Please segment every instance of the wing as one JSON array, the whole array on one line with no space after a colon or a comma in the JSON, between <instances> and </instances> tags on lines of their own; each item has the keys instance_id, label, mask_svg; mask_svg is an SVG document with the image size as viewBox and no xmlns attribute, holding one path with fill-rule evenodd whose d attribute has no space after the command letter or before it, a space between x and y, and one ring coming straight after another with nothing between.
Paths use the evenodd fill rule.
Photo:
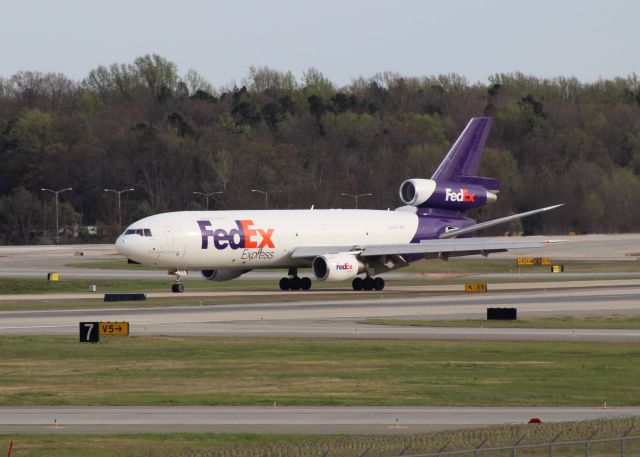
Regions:
<instances>
[{"instance_id":1,"label":"wing","mask_svg":"<svg viewBox=\"0 0 640 457\"><path fill-rule=\"evenodd\" d=\"M426 240L419 243L373 245L313 246L299 247L292 252L291 257L295 259L312 258L321 255L344 253L356 255L360 257L376 257L381 256L422 254L426 258L438 257L445 258L452 256L459 256L480 254L487 255L491 253L502 252L513 249L524 249L539 248L556 241L537 239L522 239L518 240L489 238L463 238L461 239L446 239Z\"/></svg>"},{"instance_id":2,"label":"wing","mask_svg":"<svg viewBox=\"0 0 640 457\"><path fill-rule=\"evenodd\" d=\"M375 261L380 260L389 269L396 268L407 264L406 256L421 255L425 258L437 258L446 259L450 257L480 254L486 256L491 253L502 252L514 249L523 249L540 248L555 241L528 238L518 239L492 238L456 238L456 237L525 217L544 212L557 208L560 204L480 223L465 227L453 229L440 235L439 239L424 240L418 243L358 245L305 246L294 249L291 254L291 259L312 259L318 256L336 254L348 254Z\"/></svg>"}]
</instances>

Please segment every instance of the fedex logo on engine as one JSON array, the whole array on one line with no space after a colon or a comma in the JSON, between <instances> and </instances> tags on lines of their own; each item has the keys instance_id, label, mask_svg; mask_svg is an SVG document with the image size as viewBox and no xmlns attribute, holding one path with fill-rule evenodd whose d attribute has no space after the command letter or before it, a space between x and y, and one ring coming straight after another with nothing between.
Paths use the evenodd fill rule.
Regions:
<instances>
[{"instance_id":1,"label":"fedex logo on engine","mask_svg":"<svg viewBox=\"0 0 640 457\"><path fill-rule=\"evenodd\" d=\"M445 201L460 202L475 202L475 194L471 193L468 189L461 188L459 192L455 192L450 188L445 188Z\"/></svg>"},{"instance_id":2,"label":"fedex logo on engine","mask_svg":"<svg viewBox=\"0 0 640 457\"><path fill-rule=\"evenodd\" d=\"M228 231L222 228L212 229L212 223L208 220L199 220L198 223L201 233L201 249L208 249L211 237L215 249L222 250L229 248L233 250L241 249L249 249L276 248L272 239L274 229L267 229L255 228L253 220L235 220L236 226Z\"/></svg>"},{"instance_id":3,"label":"fedex logo on engine","mask_svg":"<svg viewBox=\"0 0 640 457\"><path fill-rule=\"evenodd\" d=\"M346 270L352 270L353 268L353 267L350 263L346 263L346 262L342 264L336 264L336 269L341 271Z\"/></svg>"}]
</instances>

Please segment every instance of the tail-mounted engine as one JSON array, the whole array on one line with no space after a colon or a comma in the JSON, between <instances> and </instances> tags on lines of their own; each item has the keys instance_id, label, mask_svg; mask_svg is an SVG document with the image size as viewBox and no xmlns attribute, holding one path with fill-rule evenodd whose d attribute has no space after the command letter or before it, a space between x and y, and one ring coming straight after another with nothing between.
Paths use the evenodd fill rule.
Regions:
<instances>
[{"instance_id":1,"label":"tail-mounted engine","mask_svg":"<svg viewBox=\"0 0 640 457\"><path fill-rule=\"evenodd\" d=\"M400 187L399 192L401 200L407 205L425 208L437 208L442 209L465 210L481 206L496 201L497 197L495 193L475 184L439 182L429 179L411 179L403 182Z\"/></svg>"}]
</instances>

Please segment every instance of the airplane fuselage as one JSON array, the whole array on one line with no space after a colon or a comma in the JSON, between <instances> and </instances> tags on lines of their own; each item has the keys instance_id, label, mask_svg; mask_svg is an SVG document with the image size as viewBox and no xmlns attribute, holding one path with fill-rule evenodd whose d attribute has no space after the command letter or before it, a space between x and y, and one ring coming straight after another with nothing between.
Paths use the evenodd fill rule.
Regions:
<instances>
[{"instance_id":1,"label":"airplane fuselage","mask_svg":"<svg viewBox=\"0 0 640 457\"><path fill-rule=\"evenodd\" d=\"M454 219L436 218L403 211L359 210L337 210L190 211L165 213L144 218L129 227L128 232L120 236L116 243L117 249L133 261L160 267L183 269L206 269L210 268L249 269L310 266L310 259L291 259L293 249L310 246L348 246L394 244L404 244L437 237L446 227L454 225L460 227L474 222L466 218Z\"/></svg>"}]
</instances>

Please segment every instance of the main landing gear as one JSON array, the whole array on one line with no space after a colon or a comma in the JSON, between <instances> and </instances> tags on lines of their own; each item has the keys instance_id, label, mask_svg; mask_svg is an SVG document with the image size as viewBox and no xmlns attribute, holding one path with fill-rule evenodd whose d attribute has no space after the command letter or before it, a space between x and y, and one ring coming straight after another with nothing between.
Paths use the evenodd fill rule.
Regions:
<instances>
[{"instance_id":1,"label":"main landing gear","mask_svg":"<svg viewBox=\"0 0 640 457\"><path fill-rule=\"evenodd\" d=\"M279 282L279 286L281 290L309 290L311 287L311 279L307 277L298 278L297 272L297 268L290 268L288 274L290 276L281 278Z\"/></svg>"},{"instance_id":2,"label":"main landing gear","mask_svg":"<svg viewBox=\"0 0 640 457\"><path fill-rule=\"evenodd\" d=\"M374 278L370 276L366 276L365 278L355 277L352 282L352 286L353 290L358 291L364 290L366 291L375 290L379 291L383 290L385 286L385 282L383 278L379 277Z\"/></svg>"}]
</instances>

